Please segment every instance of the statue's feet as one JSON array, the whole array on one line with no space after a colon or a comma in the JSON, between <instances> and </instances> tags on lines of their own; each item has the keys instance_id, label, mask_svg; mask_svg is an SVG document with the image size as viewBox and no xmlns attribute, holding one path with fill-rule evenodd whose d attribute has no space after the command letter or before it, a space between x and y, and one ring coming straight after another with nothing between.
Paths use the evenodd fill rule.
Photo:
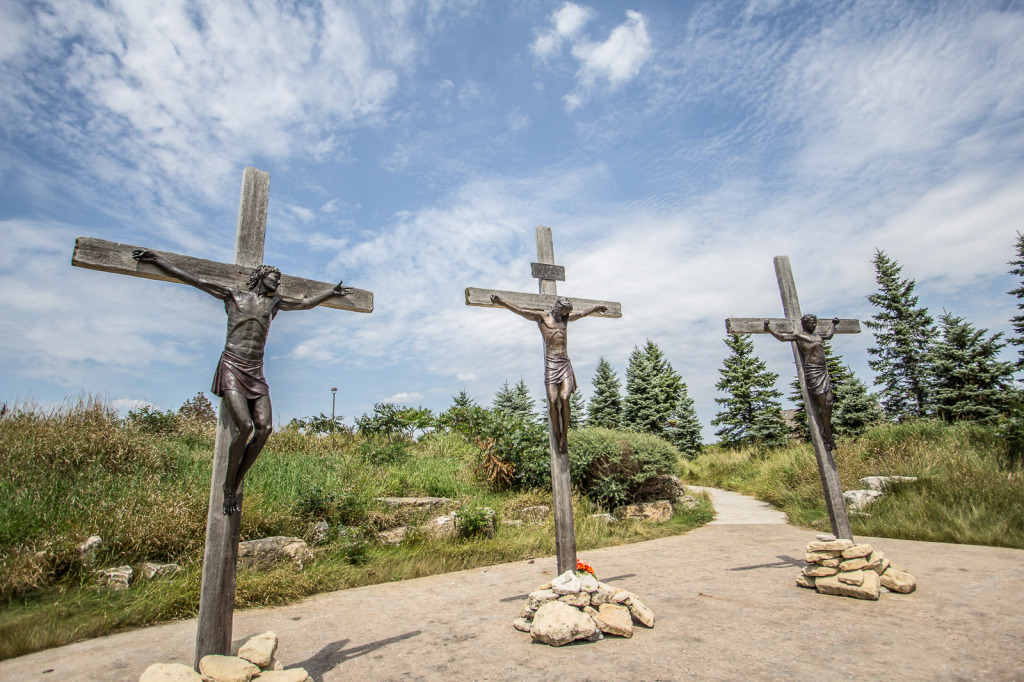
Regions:
<instances>
[{"instance_id":1,"label":"statue's feet","mask_svg":"<svg viewBox=\"0 0 1024 682\"><path fill-rule=\"evenodd\" d=\"M241 498L234 490L224 489L223 510L223 515L229 515L241 512Z\"/></svg>"}]
</instances>

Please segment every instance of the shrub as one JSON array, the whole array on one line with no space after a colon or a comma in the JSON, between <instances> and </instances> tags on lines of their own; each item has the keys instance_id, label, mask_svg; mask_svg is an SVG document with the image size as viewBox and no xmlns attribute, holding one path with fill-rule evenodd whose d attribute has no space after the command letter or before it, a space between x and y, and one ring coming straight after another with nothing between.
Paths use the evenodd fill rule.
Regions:
<instances>
[{"instance_id":1,"label":"shrub","mask_svg":"<svg viewBox=\"0 0 1024 682\"><path fill-rule=\"evenodd\" d=\"M494 511L486 507L466 505L456 512L456 526L459 537L468 538L486 535L490 535L493 527Z\"/></svg>"},{"instance_id":2,"label":"shrub","mask_svg":"<svg viewBox=\"0 0 1024 682\"><path fill-rule=\"evenodd\" d=\"M167 435L175 430L175 414L170 411L163 412L149 405L144 405L137 409L129 410L125 422L129 426L147 434Z\"/></svg>"},{"instance_id":3,"label":"shrub","mask_svg":"<svg viewBox=\"0 0 1024 682\"><path fill-rule=\"evenodd\" d=\"M287 426L311 435L320 434L347 433L351 432L350 428L346 426L343 422L344 417L339 415L332 418L321 412L318 415L309 417L305 419L294 418Z\"/></svg>"},{"instance_id":4,"label":"shrub","mask_svg":"<svg viewBox=\"0 0 1024 682\"><path fill-rule=\"evenodd\" d=\"M507 413L494 410L484 410L486 416L479 425L475 442L480 450L476 464L477 474L494 488L503 489L514 487L550 487L550 471L546 427Z\"/></svg>"},{"instance_id":5,"label":"shrub","mask_svg":"<svg viewBox=\"0 0 1024 682\"><path fill-rule=\"evenodd\" d=\"M675 473L680 459L680 452L663 438L650 434L593 427L569 432L570 469L574 484L580 493L608 508L639 500L643 495L645 485L656 476Z\"/></svg>"}]
</instances>

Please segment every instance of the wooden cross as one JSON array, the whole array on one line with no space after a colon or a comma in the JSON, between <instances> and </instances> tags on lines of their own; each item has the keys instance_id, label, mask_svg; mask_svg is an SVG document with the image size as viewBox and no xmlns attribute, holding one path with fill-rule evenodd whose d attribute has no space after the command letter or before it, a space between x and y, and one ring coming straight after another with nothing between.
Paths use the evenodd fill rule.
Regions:
<instances>
[{"instance_id":1,"label":"wooden cross","mask_svg":"<svg viewBox=\"0 0 1024 682\"><path fill-rule=\"evenodd\" d=\"M222 483L227 472L229 457L228 449L232 436L238 429L221 397L215 441L194 665L197 669L201 657L212 654L230 655L239 535L241 513L222 514L223 496ZM251 270L263 263L267 211L269 200L269 173L248 167L244 170L237 226L234 265L156 251L167 261L214 283L245 291ZM136 261L130 254L140 247L79 236L76 241L72 262L74 266L151 279L175 282L182 282L154 265ZM333 285L282 274L278 294L287 299L304 299L328 289ZM354 288L349 295L331 297L321 305L357 312L370 313L373 309L373 293Z\"/></svg>"},{"instance_id":2,"label":"wooden cross","mask_svg":"<svg viewBox=\"0 0 1024 682\"><path fill-rule=\"evenodd\" d=\"M843 491L832 451L825 445L818 414L811 400L805 375L803 358L797 343L793 341L792 348L807 415L809 429L823 488L832 530L837 538L853 539L843 495ZM767 318L772 328L778 331L792 332L801 328L801 310L788 256L776 256L774 263L784 310L785 318ZM726 322L727 332L733 334L758 334L767 333L764 327L765 318L728 318ZM860 322L855 319L842 319L835 325L834 334L860 333ZM826 331L831 323L831 319L819 319L816 330L818 334Z\"/></svg>"},{"instance_id":3,"label":"wooden cross","mask_svg":"<svg viewBox=\"0 0 1024 682\"><path fill-rule=\"evenodd\" d=\"M551 228L538 225L536 232L538 262L531 264L533 276L539 280L539 295L505 291L467 288L465 292L466 305L499 308L503 306L492 302L491 296L496 294L502 298L522 308L539 311L551 309L557 296L556 281L565 281L564 267L555 265ZM549 440L556 541L557 569L559 574L577 568L576 545L573 518L571 484L568 453L560 452L549 410ZM569 298L575 311L597 305L606 305L607 311L594 314L595 316L617 318L621 317L621 305L616 302Z\"/></svg>"}]
</instances>

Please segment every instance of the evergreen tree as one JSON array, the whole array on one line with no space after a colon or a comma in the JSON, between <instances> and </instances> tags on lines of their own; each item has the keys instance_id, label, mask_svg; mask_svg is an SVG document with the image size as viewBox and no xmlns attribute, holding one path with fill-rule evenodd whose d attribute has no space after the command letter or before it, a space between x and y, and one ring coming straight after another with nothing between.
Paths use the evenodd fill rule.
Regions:
<instances>
[{"instance_id":1,"label":"evergreen tree","mask_svg":"<svg viewBox=\"0 0 1024 682\"><path fill-rule=\"evenodd\" d=\"M1018 231L1015 246L1016 258L1008 263L1014 267L1008 272L1021 278L1021 285L1007 293L1012 295L1018 300L1017 307L1021 314L1014 316L1011 321L1015 334L1008 342L1018 347L1018 357L1015 364L1016 371L1024 370L1024 236Z\"/></svg>"},{"instance_id":2,"label":"evergreen tree","mask_svg":"<svg viewBox=\"0 0 1024 682\"><path fill-rule=\"evenodd\" d=\"M976 329L962 318L945 311L940 317L941 338L935 342L927 358L930 369L930 394L937 416L948 422L961 420L992 422L1007 411L1013 387L1013 363L997 359L1000 352L1007 344L1001 340L1002 332L986 337L988 329Z\"/></svg>"},{"instance_id":3,"label":"evergreen tree","mask_svg":"<svg viewBox=\"0 0 1024 682\"><path fill-rule=\"evenodd\" d=\"M493 409L508 414L518 417L528 422L540 421L540 416L534 411L535 402L531 396L523 378L514 387L510 387L507 381L496 394L492 404Z\"/></svg>"},{"instance_id":4,"label":"evergreen tree","mask_svg":"<svg viewBox=\"0 0 1024 682\"><path fill-rule=\"evenodd\" d=\"M917 308L918 297L913 294L916 283L910 279L900 279L902 267L883 252L877 250L874 261L879 292L868 296L868 300L879 310L865 325L874 331L876 346L867 350L875 358L867 363L876 373L875 385L882 384L882 405L888 417L895 420L924 416L928 408L926 354L935 334L933 320L926 308Z\"/></svg>"},{"instance_id":5,"label":"evergreen tree","mask_svg":"<svg viewBox=\"0 0 1024 682\"><path fill-rule=\"evenodd\" d=\"M627 370L627 392L623 407L623 426L633 430L662 435L669 415L675 408L682 385L682 380L672 367L656 344L648 340L643 349L634 346Z\"/></svg>"},{"instance_id":6,"label":"evergreen tree","mask_svg":"<svg viewBox=\"0 0 1024 682\"><path fill-rule=\"evenodd\" d=\"M875 397L869 394L867 386L846 366L849 376L843 383L838 393L835 394L835 404L832 416L833 433L842 436L855 436L861 434L868 428L882 421L885 417Z\"/></svg>"},{"instance_id":7,"label":"evergreen tree","mask_svg":"<svg viewBox=\"0 0 1024 682\"><path fill-rule=\"evenodd\" d=\"M620 391L620 382L612 366L605 358L601 357L595 372L593 382L594 392L590 401L589 410L587 421L588 426L594 426L617 429L621 427L622 415L622 401Z\"/></svg>"},{"instance_id":8,"label":"evergreen tree","mask_svg":"<svg viewBox=\"0 0 1024 682\"><path fill-rule=\"evenodd\" d=\"M472 399L464 389L460 389L459 395L453 397L452 408L461 409L470 409L478 406L475 400Z\"/></svg>"},{"instance_id":9,"label":"evergreen tree","mask_svg":"<svg viewBox=\"0 0 1024 682\"><path fill-rule=\"evenodd\" d=\"M748 444L759 444L765 447L782 446L786 441L786 429L779 400L782 394L774 386L779 375L769 371L763 361L754 354L754 347L749 335L729 335L724 339L732 354L725 358L716 388L727 396L714 399L723 408L712 421L712 425L722 427L715 433L724 447L737 447Z\"/></svg>"},{"instance_id":10,"label":"evergreen tree","mask_svg":"<svg viewBox=\"0 0 1024 682\"><path fill-rule=\"evenodd\" d=\"M676 404L667 421L665 429L666 437L690 460L700 454L703 450L701 427L692 398L688 394L686 384L682 383Z\"/></svg>"},{"instance_id":11,"label":"evergreen tree","mask_svg":"<svg viewBox=\"0 0 1024 682\"><path fill-rule=\"evenodd\" d=\"M569 428L574 429L580 428L586 421L586 402L579 390L572 392L570 399L570 421Z\"/></svg>"}]
</instances>

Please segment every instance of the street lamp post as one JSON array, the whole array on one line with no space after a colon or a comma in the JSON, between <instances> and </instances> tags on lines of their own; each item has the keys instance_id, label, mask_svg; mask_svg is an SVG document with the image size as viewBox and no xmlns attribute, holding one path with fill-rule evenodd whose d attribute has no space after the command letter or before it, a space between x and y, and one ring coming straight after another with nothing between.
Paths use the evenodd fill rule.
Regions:
<instances>
[{"instance_id":1,"label":"street lamp post","mask_svg":"<svg viewBox=\"0 0 1024 682\"><path fill-rule=\"evenodd\" d=\"M332 386L331 390L332 396L332 423L336 422L335 421L335 408L337 388Z\"/></svg>"}]
</instances>

